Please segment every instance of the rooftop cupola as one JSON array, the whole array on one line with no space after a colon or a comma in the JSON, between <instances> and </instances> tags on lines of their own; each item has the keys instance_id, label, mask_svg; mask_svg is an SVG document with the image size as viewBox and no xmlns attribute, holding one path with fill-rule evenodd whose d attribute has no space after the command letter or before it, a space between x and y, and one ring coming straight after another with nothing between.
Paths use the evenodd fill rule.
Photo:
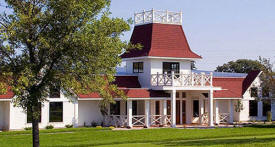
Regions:
<instances>
[{"instance_id":1,"label":"rooftop cupola","mask_svg":"<svg viewBox=\"0 0 275 147\"><path fill-rule=\"evenodd\" d=\"M141 25L151 23L171 24L182 25L182 12L172 12L167 10L165 11L155 10L154 9L147 11L143 10L143 12L137 13L134 14L134 21L135 25Z\"/></svg>"},{"instance_id":2,"label":"rooftop cupola","mask_svg":"<svg viewBox=\"0 0 275 147\"><path fill-rule=\"evenodd\" d=\"M194 60L195 59L199 59L202 57L191 51L182 27L182 12L159 11L154 9L149 11L144 11L140 13L135 13L134 18L135 25L130 41L131 43L135 44L139 43L144 47L141 49L132 49L129 51L122 54L121 58L125 59L126 58L161 58L170 59L170 58Z\"/></svg>"}]
</instances>

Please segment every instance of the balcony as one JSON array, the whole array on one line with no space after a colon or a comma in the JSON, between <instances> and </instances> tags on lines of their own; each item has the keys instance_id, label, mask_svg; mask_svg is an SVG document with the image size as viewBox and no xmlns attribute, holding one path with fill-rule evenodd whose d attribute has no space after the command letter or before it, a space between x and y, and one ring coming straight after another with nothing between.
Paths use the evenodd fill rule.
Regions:
<instances>
[{"instance_id":1,"label":"balcony","mask_svg":"<svg viewBox=\"0 0 275 147\"><path fill-rule=\"evenodd\" d=\"M160 74L152 74L151 77L151 86L164 86L183 87L207 87L211 86L212 88L213 75L212 73L208 74L203 73L193 73L193 72L190 74L174 74L172 71L172 74L166 74L168 73Z\"/></svg>"}]
</instances>

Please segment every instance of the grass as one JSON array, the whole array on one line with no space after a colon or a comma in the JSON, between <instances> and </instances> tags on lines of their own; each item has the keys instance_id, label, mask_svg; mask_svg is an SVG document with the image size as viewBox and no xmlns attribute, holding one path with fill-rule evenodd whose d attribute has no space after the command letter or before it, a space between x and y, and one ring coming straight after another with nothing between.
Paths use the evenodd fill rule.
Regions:
<instances>
[{"instance_id":1,"label":"grass","mask_svg":"<svg viewBox=\"0 0 275 147\"><path fill-rule=\"evenodd\" d=\"M226 128L204 129L170 129L172 128L154 129L130 130L115 131L108 128L68 128L64 129L42 130L40 132L40 143L42 147L72 147L101 146L143 146L141 147L150 146L214 146L212 147L221 146L275 146L275 128L265 126L263 127L255 126L239 128ZM28 147L32 145L31 139L31 131L15 131L13 132L4 132L0 133L0 147Z\"/></svg>"}]
</instances>

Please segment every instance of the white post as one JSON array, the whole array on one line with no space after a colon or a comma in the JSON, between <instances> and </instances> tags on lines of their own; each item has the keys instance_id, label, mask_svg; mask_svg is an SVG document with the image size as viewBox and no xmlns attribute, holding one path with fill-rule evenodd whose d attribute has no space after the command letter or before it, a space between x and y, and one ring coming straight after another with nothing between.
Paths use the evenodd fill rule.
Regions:
<instances>
[{"instance_id":1,"label":"white post","mask_svg":"<svg viewBox=\"0 0 275 147\"><path fill-rule=\"evenodd\" d=\"M210 86L213 86L213 73L211 71L210 76Z\"/></svg>"},{"instance_id":2,"label":"white post","mask_svg":"<svg viewBox=\"0 0 275 147\"><path fill-rule=\"evenodd\" d=\"M167 109L167 100L163 100L163 125L166 125Z\"/></svg>"},{"instance_id":3,"label":"white post","mask_svg":"<svg viewBox=\"0 0 275 147\"><path fill-rule=\"evenodd\" d=\"M150 100L145 100L145 125L146 127L150 127Z\"/></svg>"},{"instance_id":4,"label":"white post","mask_svg":"<svg viewBox=\"0 0 275 147\"><path fill-rule=\"evenodd\" d=\"M127 103L127 123L128 127L133 127L132 122L132 100L128 100Z\"/></svg>"},{"instance_id":5,"label":"white post","mask_svg":"<svg viewBox=\"0 0 275 147\"><path fill-rule=\"evenodd\" d=\"M233 124L234 118L234 107L233 103L234 105L233 100L230 100L230 110L229 123L232 124Z\"/></svg>"},{"instance_id":6,"label":"white post","mask_svg":"<svg viewBox=\"0 0 275 147\"><path fill-rule=\"evenodd\" d=\"M181 10L180 15L180 23L182 26L183 16L183 12Z\"/></svg>"},{"instance_id":7,"label":"white post","mask_svg":"<svg viewBox=\"0 0 275 147\"><path fill-rule=\"evenodd\" d=\"M166 11L166 23L170 22L169 21L169 14L167 9Z\"/></svg>"},{"instance_id":8,"label":"white post","mask_svg":"<svg viewBox=\"0 0 275 147\"><path fill-rule=\"evenodd\" d=\"M209 126L214 126L213 119L213 89L211 89L209 95L209 119L208 117L209 121Z\"/></svg>"},{"instance_id":9,"label":"white post","mask_svg":"<svg viewBox=\"0 0 275 147\"><path fill-rule=\"evenodd\" d=\"M183 108L182 102L182 98L180 101L180 124L182 125L183 124L182 115L182 108L183 110L182 106Z\"/></svg>"},{"instance_id":10,"label":"white post","mask_svg":"<svg viewBox=\"0 0 275 147\"><path fill-rule=\"evenodd\" d=\"M172 121L171 119L172 124L171 122L171 127L175 128L176 126L176 90L172 90L171 95L171 117Z\"/></svg>"},{"instance_id":11,"label":"white post","mask_svg":"<svg viewBox=\"0 0 275 147\"><path fill-rule=\"evenodd\" d=\"M201 86L205 86L204 84L205 78L204 80L205 76L205 73L203 71L201 74Z\"/></svg>"},{"instance_id":12,"label":"white post","mask_svg":"<svg viewBox=\"0 0 275 147\"><path fill-rule=\"evenodd\" d=\"M154 23L154 15L155 17L154 13L154 9L152 7L152 23Z\"/></svg>"},{"instance_id":13,"label":"white post","mask_svg":"<svg viewBox=\"0 0 275 147\"><path fill-rule=\"evenodd\" d=\"M74 105L74 119L73 124L74 128L78 127L78 102L79 101L75 100Z\"/></svg>"},{"instance_id":14,"label":"white post","mask_svg":"<svg viewBox=\"0 0 275 147\"><path fill-rule=\"evenodd\" d=\"M157 72L157 86L159 86L159 72Z\"/></svg>"},{"instance_id":15,"label":"white post","mask_svg":"<svg viewBox=\"0 0 275 147\"><path fill-rule=\"evenodd\" d=\"M203 124L203 118L202 117L204 113L204 100L205 99L201 98L199 100L200 109L199 114L200 112L199 116L200 120L200 124Z\"/></svg>"},{"instance_id":16,"label":"white post","mask_svg":"<svg viewBox=\"0 0 275 147\"><path fill-rule=\"evenodd\" d=\"M171 73L171 85L174 86L174 78L175 74L173 70Z\"/></svg>"},{"instance_id":17,"label":"white post","mask_svg":"<svg viewBox=\"0 0 275 147\"><path fill-rule=\"evenodd\" d=\"M258 110L258 117L257 115L258 119L260 119L261 120L263 116L263 103L262 98L259 102L258 100L258 106L257 104Z\"/></svg>"},{"instance_id":18,"label":"white post","mask_svg":"<svg viewBox=\"0 0 275 147\"><path fill-rule=\"evenodd\" d=\"M145 10L143 10L143 23L145 23Z\"/></svg>"},{"instance_id":19,"label":"white post","mask_svg":"<svg viewBox=\"0 0 275 147\"><path fill-rule=\"evenodd\" d=\"M220 122L219 115L219 111L218 100L215 100L215 118L216 122L214 123L219 124Z\"/></svg>"}]
</instances>

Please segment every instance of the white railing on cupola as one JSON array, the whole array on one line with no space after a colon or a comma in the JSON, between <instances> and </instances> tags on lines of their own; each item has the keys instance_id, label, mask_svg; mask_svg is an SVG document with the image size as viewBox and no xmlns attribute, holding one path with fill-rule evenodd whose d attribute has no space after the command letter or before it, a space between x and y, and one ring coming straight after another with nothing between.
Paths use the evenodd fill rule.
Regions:
<instances>
[{"instance_id":1,"label":"white railing on cupola","mask_svg":"<svg viewBox=\"0 0 275 147\"><path fill-rule=\"evenodd\" d=\"M202 73L181 74L175 74L173 71L172 74L168 74L166 73L162 74L156 73L158 74L152 74L151 77L151 85L154 86L170 86L181 87L200 86L213 86L213 75L212 73L208 74L202 72Z\"/></svg>"},{"instance_id":2,"label":"white railing on cupola","mask_svg":"<svg viewBox=\"0 0 275 147\"><path fill-rule=\"evenodd\" d=\"M182 25L182 12L177 12L165 11L155 10L154 9L147 11L143 10L143 12L137 13L135 13L134 17L134 21L135 25L139 25L152 23L156 23L171 24Z\"/></svg>"}]
</instances>

